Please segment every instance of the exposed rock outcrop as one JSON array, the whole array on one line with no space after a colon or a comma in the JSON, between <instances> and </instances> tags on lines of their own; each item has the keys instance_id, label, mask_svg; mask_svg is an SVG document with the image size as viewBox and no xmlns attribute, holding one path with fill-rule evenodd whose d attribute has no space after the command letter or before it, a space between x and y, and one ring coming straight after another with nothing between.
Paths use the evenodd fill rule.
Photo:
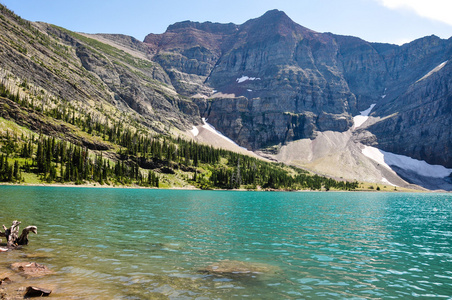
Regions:
<instances>
[{"instance_id":1,"label":"exposed rock outcrop","mask_svg":"<svg viewBox=\"0 0 452 300\"><path fill-rule=\"evenodd\" d=\"M407 90L393 101L376 108L375 114L389 115L391 116L367 128L377 137L378 147L386 151L406 155L420 160L424 160L431 164L437 164L452 168L452 75L452 60L437 65L443 65L440 69L430 74L426 72L427 76L418 78Z\"/></svg>"}]
</instances>

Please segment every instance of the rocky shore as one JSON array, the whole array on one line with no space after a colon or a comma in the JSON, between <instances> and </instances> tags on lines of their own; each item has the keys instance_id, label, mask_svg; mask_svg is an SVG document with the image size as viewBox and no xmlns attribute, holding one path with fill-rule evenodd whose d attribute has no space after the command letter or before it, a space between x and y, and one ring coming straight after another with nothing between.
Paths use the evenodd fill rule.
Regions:
<instances>
[{"instance_id":1,"label":"rocky shore","mask_svg":"<svg viewBox=\"0 0 452 300\"><path fill-rule=\"evenodd\" d=\"M47 285L43 286L39 285L39 278L53 274L53 271L46 266L35 262L16 262L6 267L2 266L0 269L0 299L6 299L10 300L27 298L49 296L52 292L52 287Z\"/></svg>"}]
</instances>

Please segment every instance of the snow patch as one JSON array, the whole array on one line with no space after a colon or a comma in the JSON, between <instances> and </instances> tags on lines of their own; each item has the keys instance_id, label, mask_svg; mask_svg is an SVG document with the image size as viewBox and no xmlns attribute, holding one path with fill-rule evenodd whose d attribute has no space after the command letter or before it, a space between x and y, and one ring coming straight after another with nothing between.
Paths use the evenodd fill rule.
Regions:
<instances>
[{"instance_id":1,"label":"snow patch","mask_svg":"<svg viewBox=\"0 0 452 300\"><path fill-rule=\"evenodd\" d=\"M360 112L361 114L361 116L368 116L372 110L375 106L377 104L371 104L369 108L365 110Z\"/></svg>"},{"instance_id":2,"label":"snow patch","mask_svg":"<svg viewBox=\"0 0 452 300\"><path fill-rule=\"evenodd\" d=\"M353 117L354 123L355 128L359 128L368 118L368 116L372 110L375 106L377 104L371 104L369 108L365 110L360 112L360 115Z\"/></svg>"},{"instance_id":3,"label":"snow patch","mask_svg":"<svg viewBox=\"0 0 452 300\"><path fill-rule=\"evenodd\" d=\"M447 63L449 61L446 61L440 64L436 67L421 78L420 79L415 82L417 82L421 81L427 78L433 74L437 72L443 68Z\"/></svg>"},{"instance_id":4,"label":"snow patch","mask_svg":"<svg viewBox=\"0 0 452 300\"><path fill-rule=\"evenodd\" d=\"M385 163L384 155L381 150L378 149L374 147L368 146L364 146L363 150L362 148L362 153L367 157L373 160L379 164L389 169L391 169L389 165Z\"/></svg>"},{"instance_id":5,"label":"snow patch","mask_svg":"<svg viewBox=\"0 0 452 300\"><path fill-rule=\"evenodd\" d=\"M215 129L211 124L207 123L205 118L202 118L202 122L205 124L202 127L207 130L215 134L229 142L245 150L247 150L246 148L242 147L237 144L232 140L225 136L220 132Z\"/></svg>"},{"instance_id":6,"label":"snow patch","mask_svg":"<svg viewBox=\"0 0 452 300\"><path fill-rule=\"evenodd\" d=\"M193 129L189 131L196 137L199 133L199 131L197 127L193 126Z\"/></svg>"},{"instance_id":7,"label":"snow patch","mask_svg":"<svg viewBox=\"0 0 452 300\"><path fill-rule=\"evenodd\" d=\"M367 122L368 117L367 116L363 116L359 115L360 116L356 116L353 118L354 124L355 129L360 127L366 120Z\"/></svg>"},{"instance_id":8,"label":"snow patch","mask_svg":"<svg viewBox=\"0 0 452 300\"><path fill-rule=\"evenodd\" d=\"M236 79L237 83L241 83L246 81L249 80L253 81L256 80L261 80L261 78L252 77L244 76L240 77L242 78L238 78Z\"/></svg>"},{"instance_id":9,"label":"snow patch","mask_svg":"<svg viewBox=\"0 0 452 300\"><path fill-rule=\"evenodd\" d=\"M383 177L381 181L384 183L385 183L392 186L399 187L397 185L393 184L385 178Z\"/></svg>"},{"instance_id":10,"label":"snow patch","mask_svg":"<svg viewBox=\"0 0 452 300\"><path fill-rule=\"evenodd\" d=\"M363 154L368 157L380 164L388 168L391 168L388 166L395 166L405 170L408 170L416 173L422 176L436 178L443 178L448 176L452 173L452 169L445 168L444 166L438 165L431 165L424 161L411 158L407 156L395 154L378 149L374 147L369 146L365 146L362 150Z\"/></svg>"}]
</instances>

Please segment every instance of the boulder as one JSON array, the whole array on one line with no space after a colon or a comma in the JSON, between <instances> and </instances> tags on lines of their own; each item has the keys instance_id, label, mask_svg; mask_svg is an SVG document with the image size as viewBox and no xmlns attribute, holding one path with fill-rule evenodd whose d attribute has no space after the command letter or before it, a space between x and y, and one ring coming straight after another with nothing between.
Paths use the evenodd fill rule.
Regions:
<instances>
[{"instance_id":1,"label":"boulder","mask_svg":"<svg viewBox=\"0 0 452 300\"><path fill-rule=\"evenodd\" d=\"M39 297L49 296L52 291L47 289L36 287L30 286L26 288L26 293L24 297L24 298Z\"/></svg>"},{"instance_id":2,"label":"boulder","mask_svg":"<svg viewBox=\"0 0 452 300\"><path fill-rule=\"evenodd\" d=\"M239 276L255 274L271 273L275 273L275 267L261 263L250 262L246 262L234 260L223 260L211 264L204 268L199 269L199 272L206 273L211 275L228 276Z\"/></svg>"}]
</instances>

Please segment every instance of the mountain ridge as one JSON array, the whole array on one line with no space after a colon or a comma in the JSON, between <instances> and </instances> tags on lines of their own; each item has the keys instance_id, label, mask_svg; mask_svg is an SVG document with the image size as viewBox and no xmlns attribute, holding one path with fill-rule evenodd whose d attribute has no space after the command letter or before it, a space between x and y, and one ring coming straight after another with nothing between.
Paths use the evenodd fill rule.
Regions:
<instances>
[{"instance_id":1,"label":"mountain ridge","mask_svg":"<svg viewBox=\"0 0 452 300\"><path fill-rule=\"evenodd\" d=\"M371 43L356 37L314 32L295 23L283 12L272 10L262 16L239 25L232 44L219 55L215 56L209 65L210 73L202 78L207 86L221 95L228 95L246 107L253 107L254 103L259 102L258 107L269 106L273 112L278 111L274 104L285 109L279 119L285 119L284 126L289 128L296 124L300 125L300 116L303 120L303 129L296 125L294 138L314 138L316 131L336 130L344 131L352 126L351 117L373 104L377 104L372 114L382 117L401 111L401 107L397 105L397 99L413 88L417 80L426 74L438 64L448 60L450 56L451 39L447 40L441 39L433 35L415 40L402 46L380 43ZM214 100L204 103L209 115L214 126L245 147L252 149L258 149L277 142L285 143L293 139L286 139L288 131L271 127L254 116L266 112L249 110L242 111L254 122L247 122L236 114L231 121L221 112L226 110L226 115L236 113L237 109L229 111L223 106L212 91L203 95ZM411 153L403 152L413 157L452 167L450 150L446 152L446 159L441 159L431 151L427 156L413 148ZM400 148L388 148L388 144L379 134L383 147L387 150L401 153ZM260 124L252 134L243 134L255 125L257 120ZM437 139L442 149L448 149L447 142L443 139ZM232 124L239 119L248 124L238 127ZM256 79L237 82L242 77ZM284 117L285 112L289 112L293 118ZM283 80L276 81L268 76L274 76ZM255 136L260 136L253 142L248 142ZM198 94L198 90L193 90L191 96ZM254 26L263 30L254 32ZM309 91L309 85L317 88ZM248 100L238 100L243 96ZM268 128L267 132L263 131L264 126ZM180 68L181 72L190 71ZM170 68L178 68L175 64Z\"/></svg>"}]
</instances>

